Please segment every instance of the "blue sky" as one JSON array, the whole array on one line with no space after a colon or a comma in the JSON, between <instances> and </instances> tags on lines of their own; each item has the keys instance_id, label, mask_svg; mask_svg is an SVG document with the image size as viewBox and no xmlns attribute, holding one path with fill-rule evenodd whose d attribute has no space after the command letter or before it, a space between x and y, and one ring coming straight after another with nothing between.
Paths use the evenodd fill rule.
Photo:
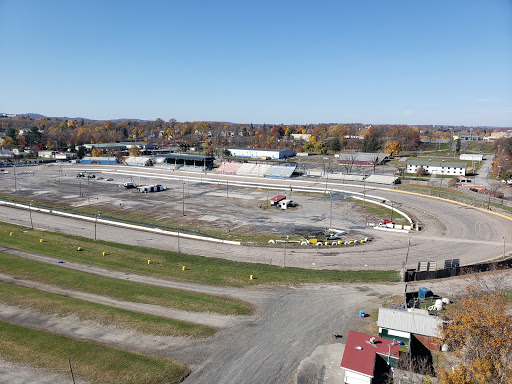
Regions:
<instances>
[{"instance_id":1,"label":"blue sky","mask_svg":"<svg viewBox=\"0 0 512 384\"><path fill-rule=\"evenodd\" d=\"M99 119L131 118L188 121L206 120L238 122L300 124L327 122L351 123L430 124L512 126L512 0L358 1L354 0L336 1L138 1L0 0L0 113L39 113L49 116L78 116Z\"/></svg>"}]
</instances>

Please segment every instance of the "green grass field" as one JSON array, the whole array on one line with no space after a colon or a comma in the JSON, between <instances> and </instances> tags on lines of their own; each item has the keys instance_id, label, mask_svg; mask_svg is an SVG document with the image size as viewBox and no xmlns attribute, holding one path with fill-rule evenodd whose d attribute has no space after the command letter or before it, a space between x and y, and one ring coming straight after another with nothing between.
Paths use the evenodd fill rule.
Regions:
<instances>
[{"instance_id":1,"label":"green grass field","mask_svg":"<svg viewBox=\"0 0 512 384\"><path fill-rule=\"evenodd\" d=\"M68 358L71 362L74 375L77 380L85 380L95 383L155 384L160 383L178 383L190 372L184 364L168 359L152 357L113 348L90 342L81 341L47 332L19 326L4 322L0 322L0 354L4 359L15 362L27 363L37 368L48 369L52 371L59 371L68 376L71 383L69 371Z\"/></svg>"},{"instance_id":2,"label":"green grass field","mask_svg":"<svg viewBox=\"0 0 512 384\"><path fill-rule=\"evenodd\" d=\"M0 302L9 305L34 310L40 313L62 317L72 315L77 316L78 320L93 320L103 325L113 325L117 327L134 329L139 332L156 335L169 336L202 337L208 337L215 333L215 329L206 326L149 315L71 298L28 288L0 282Z\"/></svg>"},{"instance_id":3,"label":"green grass field","mask_svg":"<svg viewBox=\"0 0 512 384\"><path fill-rule=\"evenodd\" d=\"M22 227L0 222L0 244L22 250L55 258L56 260L73 261L139 274L208 284L240 287L267 284L344 282L380 282L397 281L399 272L393 271L364 270L360 271L314 270L298 268L282 268L274 265L238 262L140 247L100 241L37 230L26 230ZM81 245L83 251L76 252L76 245ZM254 280L249 280L250 275L254 276ZM152 260L151 264L147 264L148 259ZM185 271L181 270L183 266L187 267ZM40 237L45 241L40 244ZM13 236L8 235L13 231ZM101 252L106 252L105 257Z\"/></svg>"},{"instance_id":4,"label":"green grass field","mask_svg":"<svg viewBox=\"0 0 512 384\"><path fill-rule=\"evenodd\" d=\"M188 292L136 283L130 281L113 279L68 269L60 266L43 263L5 254L0 252L0 272L19 278L56 286L65 289L73 290L111 297L122 300L157 305L164 307L197 312L214 312L222 314L239 315L251 313L251 308L249 304L240 301L202 294Z\"/></svg>"}]
</instances>

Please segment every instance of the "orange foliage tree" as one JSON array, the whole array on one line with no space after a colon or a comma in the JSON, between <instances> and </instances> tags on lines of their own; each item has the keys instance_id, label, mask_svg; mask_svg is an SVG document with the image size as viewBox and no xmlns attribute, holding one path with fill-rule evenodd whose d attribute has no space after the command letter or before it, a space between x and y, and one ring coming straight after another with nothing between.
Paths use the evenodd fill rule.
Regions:
<instances>
[{"instance_id":1,"label":"orange foliage tree","mask_svg":"<svg viewBox=\"0 0 512 384\"><path fill-rule=\"evenodd\" d=\"M453 354L439 370L439 379L441 384L475 384L512 383L512 375L512 318L507 312L510 306L506 295L507 291L501 286L498 280L489 285L489 278L493 278L492 272L490 276L479 278L466 288L466 292L447 307L443 315L446 322L441 332L446 344L453 350Z\"/></svg>"}]
</instances>

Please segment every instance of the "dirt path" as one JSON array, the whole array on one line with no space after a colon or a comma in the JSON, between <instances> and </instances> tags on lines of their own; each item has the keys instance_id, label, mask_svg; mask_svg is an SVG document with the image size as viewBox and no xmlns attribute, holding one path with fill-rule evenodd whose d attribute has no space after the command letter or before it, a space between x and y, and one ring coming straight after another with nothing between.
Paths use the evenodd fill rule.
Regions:
<instances>
[{"instance_id":1,"label":"dirt path","mask_svg":"<svg viewBox=\"0 0 512 384\"><path fill-rule=\"evenodd\" d=\"M240 320L243 317L233 316L219 315L211 313L200 313L166 308L156 305L132 302L119 300L109 297L85 292L63 289L55 286L17 278L0 273L0 281L3 282L47 292L58 295L123 309L168 318L211 326L217 328L221 328L231 326Z\"/></svg>"}]
</instances>

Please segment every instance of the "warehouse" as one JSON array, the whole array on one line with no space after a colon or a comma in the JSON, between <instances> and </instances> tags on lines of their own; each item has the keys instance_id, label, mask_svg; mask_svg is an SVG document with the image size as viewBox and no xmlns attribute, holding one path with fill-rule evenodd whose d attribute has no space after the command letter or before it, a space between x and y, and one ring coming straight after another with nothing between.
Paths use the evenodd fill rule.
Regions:
<instances>
[{"instance_id":1,"label":"warehouse","mask_svg":"<svg viewBox=\"0 0 512 384\"><path fill-rule=\"evenodd\" d=\"M297 154L294 150L282 149L270 149L248 148L230 148L228 149L231 154L231 156L238 157L262 158L267 159L279 159L293 157Z\"/></svg>"}]
</instances>

